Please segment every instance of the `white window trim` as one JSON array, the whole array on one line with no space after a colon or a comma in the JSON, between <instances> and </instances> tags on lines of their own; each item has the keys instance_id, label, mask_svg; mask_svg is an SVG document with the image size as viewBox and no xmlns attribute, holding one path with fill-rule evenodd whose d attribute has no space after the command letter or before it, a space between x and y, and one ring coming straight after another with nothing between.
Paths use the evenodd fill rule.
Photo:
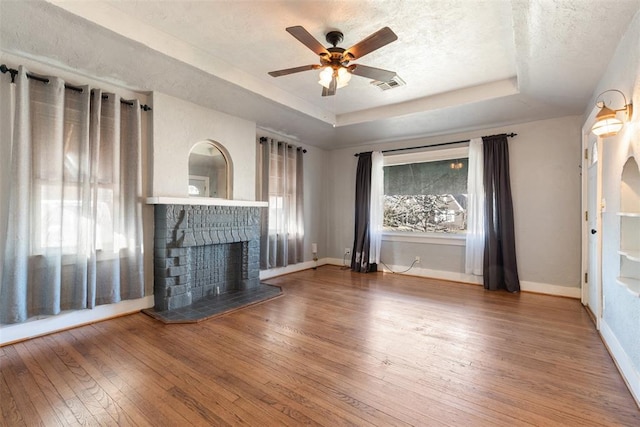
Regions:
<instances>
[{"instance_id":1,"label":"white window trim","mask_svg":"<svg viewBox=\"0 0 640 427\"><path fill-rule=\"evenodd\" d=\"M394 154L384 155L383 160L383 166L401 165L405 164L447 160L463 158L468 158L469 154L469 147L467 146L444 149L436 149L412 153ZM391 231L382 231L382 241L430 244L457 246L466 246L466 232L458 234Z\"/></svg>"},{"instance_id":2,"label":"white window trim","mask_svg":"<svg viewBox=\"0 0 640 427\"><path fill-rule=\"evenodd\" d=\"M382 241L411 243L434 244L454 246L466 246L466 234L431 233L411 232L383 231L382 236Z\"/></svg>"},{"instance_id":3,"label":"white window trim","mask_svg":"<svg viewBox=\"0 0 640 427\"><path fill-rule=\"evenodd\" d=\"M469 152L468 146L460 147L447 149L443 149L413 153L396 154L384 155L383 160L384 166L398 165L423 162L447 160L463 158L468 158Z\"/></svg>"}]
</instances>

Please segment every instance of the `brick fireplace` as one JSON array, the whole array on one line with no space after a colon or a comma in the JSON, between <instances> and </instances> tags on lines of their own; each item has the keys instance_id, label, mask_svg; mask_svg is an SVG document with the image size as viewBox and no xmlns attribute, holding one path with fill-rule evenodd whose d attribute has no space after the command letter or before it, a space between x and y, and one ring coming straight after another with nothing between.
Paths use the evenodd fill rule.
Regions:
<instances>
[{"instance_id":1,"label":"brick fireplace","mask_svg":"<svg viewBox=\"0 0 640 427\"><path fill-rule=\"evenodd\" d=\"M259 288L260 224L260 210L268 205L263 202L247 202L211 199L185 199L153 198L147 201L155 205L154 254L154 311L159 312L181 309L204 299L217 297L237 291L250 291Z\"/></svg>"}]
</instances>

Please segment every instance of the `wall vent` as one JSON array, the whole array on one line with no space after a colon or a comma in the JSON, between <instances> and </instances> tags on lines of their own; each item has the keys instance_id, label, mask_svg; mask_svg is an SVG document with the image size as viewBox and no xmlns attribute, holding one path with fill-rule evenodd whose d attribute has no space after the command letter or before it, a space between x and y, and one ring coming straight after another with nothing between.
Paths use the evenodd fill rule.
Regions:
<instances>
[{"instance_id":1,"label":"wall vent","mask_svg":"<svg viewBox=\"0 0 640 427\"><path fill-rule=\"evenodd\" d=\"M371 82L371 84L379 88L379 89L384 91L392 89L397 87L406 85L406 84L397 74L392 80L383 82L384 81L377 81L375 80Z\"/></svg>"}]
</instances>

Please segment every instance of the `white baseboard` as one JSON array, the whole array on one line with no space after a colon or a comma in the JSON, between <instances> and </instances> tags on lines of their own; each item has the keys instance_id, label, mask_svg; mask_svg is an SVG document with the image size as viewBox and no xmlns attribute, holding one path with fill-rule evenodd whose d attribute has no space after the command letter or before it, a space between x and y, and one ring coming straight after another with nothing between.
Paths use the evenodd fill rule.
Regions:
<instances>
[{"instance_id":1,"label":"white baseboard","mask_svg":"<svg viewBox=\"0 0 640 427\"><path fill-rule=\"evenodd\" d=\"M617 339L617 338L604 319L602 319L600 323L600 334L625 382L635 400L637 405L640 407L640 373Z\"/></svg>"},{"instance_id":2,"label":"white baseboard","mask_svg":"<svg viewBox=\"0 0 640 427\"><path fill-rule=\"evenodd\" d=\"M520 281L521 290L529 292L559 296L580 299L581 297L581 288L578 287L564 286L535 282L524 281Z\"/></svg>"},{"instance_id":3,"label":"white baseboard","mask_svg":"<svg viewBox=\"0 0 640 427\"><path fill-rule=\"evenodd\" d=\"M470 275L465 273L419 268L414 267L406 273L397 273L421 277L452 281L473 284L482 285L484 279L480 276ZM574 298L579 299L581 296L581 289L576 287L564 286L528 281L521 281L520 284L522 291ZM333 265L338 265L342 266L342 260L334 258L327 258L325 263ZM393 265L388 266L392 271L401 272L407 269L407 266ZM390 270L380 264L381 271L390 272Z\"/></svg>"},{"instance_id":4,"label":"white baseboard","mask_svg":"<svg viewBox=\"0 0 640 427\"><path fill-rule=\"evenodd\" d=\"M265 270L260 270L260 280L266 280L275 277L300 271L309 269L327 264L326 259L319 259L317 262L311 261L304 262L290 265L286 267L276 268Z\"/></svg>"},{"instance_id":5,"label":"white baseboard","mask_svg":"<svg viewBox=\"0 0 640 427\"><path fill-rule=\"evenodd\" d=\"M122 301L118 303L97 306L93 309L67 311L60 314L40 319L36 319L17 324L7 325L0 326L0 346L72 328L136 312L154 306L154 296L150 295L139 299Z\"/></svg>"},{"instance_id":6,"label":"white baseboard","mask_svg":"<svg viewBox=\"0 0 640 427\"><path fill-rule=\"evenodd\" d=\"M325 261L325 264L340 266L345 266L350 267L350 259L344 260L337 258L324 258L323 261Z\"/></svg>"},{"instance_id":7,"label":"white baseboard","mask_svg":"<svg viewBox=\"0 0 640 427\"><path fill-rule=\"evenodd\" d=\"M407 270L407 266L395 265L389 265L390 270L383 266L382 267L382 271L389 272L391 271L398 272L397 274L403 274L421 277L450 281L482 285L482 277L478 276L470 275L458 272L445 271L414 267L410 270L406 272L402 272Z\"/></svg>"}]
</instances>

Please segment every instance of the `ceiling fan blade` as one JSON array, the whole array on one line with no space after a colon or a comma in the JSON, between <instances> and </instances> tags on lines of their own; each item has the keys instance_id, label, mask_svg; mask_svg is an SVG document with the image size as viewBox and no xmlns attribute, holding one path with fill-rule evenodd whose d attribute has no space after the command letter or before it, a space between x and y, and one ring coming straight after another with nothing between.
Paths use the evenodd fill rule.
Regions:
<instances>
[{"instance_id":1,"label":"ceiling fan blade","mask_svg":"<svg viewBox=\"0 0 640 427\"><path fill-rule=\"evenodd\" d=\"M294 26L286 28L287 33L288 32L298 40L318 55L330 55L327 49L305 29L301 26Z\"/></svg>"},{"instance_id":2,"label":"ceiling fan blade","mask_svg":"<svg viewBox=\"0 0 640 427\"><path fill-rule=\"evenodd\" d=\"M388 27L384 27L348 49L344 52L344 56L351 60L359 58L396 40L397 40L397 35Z\"/></svg>"},{"instance_id":3,"label":"ceiling fan blade","mask_svg":"<svg viewBox=\"0 0 640 427\"><path fill-rule=\"evenodd\" d=\"M318 64L311 64L313 65L308 65L291 68L274 71L267 73L273 77L276 77L305 71L317 69L321 68L322 66Z\"/></svg>"},{"instance_id":4,"label":"ceiling fan blade","mask_svg":"<svg viewBox=\"0 0 640 427\"><path fill-rule=\"evenodd\" d=\"M323 86L322 96L331 96L335 95L337 88L337 78L335 74L334 74L328 88L324 87Z\"/></svg>"},{"instance_id":5,"label":"ceiling fan blade","mask_svg":"<svg viewBox=\"0 0 640 427\"><path fill-rule=\"evenodd\" d=\"M379 81L386 82L390 81L398 74L395 72L386 70L378 68L357 64L351 64L348 68L351 73L355 75Z\"/></svg>"}]
</instances>

